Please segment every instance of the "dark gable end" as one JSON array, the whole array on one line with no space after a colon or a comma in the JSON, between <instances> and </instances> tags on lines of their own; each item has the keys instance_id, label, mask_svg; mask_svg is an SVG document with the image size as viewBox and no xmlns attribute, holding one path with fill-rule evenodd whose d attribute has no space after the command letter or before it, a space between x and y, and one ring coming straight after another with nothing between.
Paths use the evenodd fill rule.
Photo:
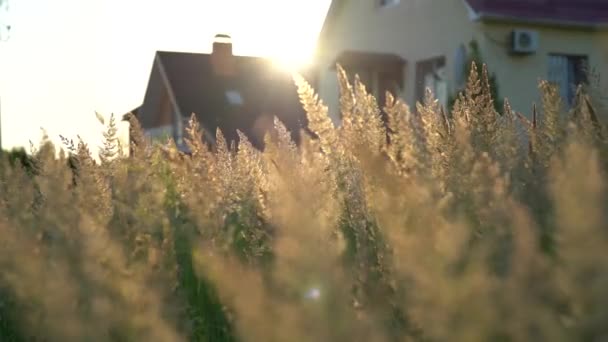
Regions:
<instances>
[{"instance_id":1,"label":"dark gable end","mask_svg":"<svg viewBox=\"0 0 608 342\"><path fill-rule=\"evenodd\" d=\"M214 136L217 128L221 129L228 141L238 141L236 129L243 131L255 146L262 146L264 134L272 128L274 115L278 117L292 132L294 139L298 140L300 128L306 127L305 113L299 100L291 74L280 69L266 59L254 57L232 56L232 61L223 60L218 63L212 60L213 55L207 54L172 52L159 52L158 55L182 116L188 119L193 112L203 127Z\"/></svg>"},{"instance_id":2,"label":"dark gable end","mask_svg":"<svg viewBox=\"0 0 608 342\"><path fill-rule=\"evenodd\" d=\"M162 71L158 63L158 52L154 58L151 69L150 75L143 102L138 113L138 119L144 129L158 127L162 125L162 123L167 115L160 114L162 110L166 109L167 104L171 104L168 92L167 85L163 76Z\"/></svg>"},{"instance_id":3,"label":"dark gable end","mask_svg":"<svg viewBox=\"0 0 608 342\"><path fill-rule=\"evenodd\" d=\"M549 24L575 26L594 28L608 28L608 0L465 0L480 19L493 20L525 21Z\"/></svg>"},{"instance_id":4,"label":"dark gable end","mask_svg":"<svg viewBox=\"0 0 608 342\"><path fill-rule=\"evenodd\" d=\"M220 129L228 141L238 142L237 130L242 131L256 147L263 147L264 136L273 130L275 115L284 124L291 133L294 140L298 144L301 130L306 130L307 124L306 115L302 105L291 73L284 70L265 58L233 55L231 39L226 35L216 35L211 54L180 52L158 51L155 56L143 103L139 108L136 115L144 131L155 137L172 136L181 149L185 149L184 139L186 126L193 113L199 122L207 142L213 145L215 141L216 130ZM304 72L303 76L310 82L314 82L314 68Z\"/></svg>"}]
</instances>

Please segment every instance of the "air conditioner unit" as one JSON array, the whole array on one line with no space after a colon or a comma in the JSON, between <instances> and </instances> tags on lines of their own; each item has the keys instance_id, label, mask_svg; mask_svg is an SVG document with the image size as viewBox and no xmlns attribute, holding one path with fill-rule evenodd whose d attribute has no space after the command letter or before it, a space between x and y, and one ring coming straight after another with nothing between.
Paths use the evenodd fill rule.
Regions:
<instances>
[{"instance_id":1,"label":"air conditioner unit","mask_svg":"<svg viewBox=\"0 0 608 342\"><path fill-rule=\"evenodd\" d=\"M539 42L539 32L532 30L525 30L517 29L512 31L511 36L511 53L516 54L532 54L536 52L538 48Z\"/></svg>"}]
</instances>

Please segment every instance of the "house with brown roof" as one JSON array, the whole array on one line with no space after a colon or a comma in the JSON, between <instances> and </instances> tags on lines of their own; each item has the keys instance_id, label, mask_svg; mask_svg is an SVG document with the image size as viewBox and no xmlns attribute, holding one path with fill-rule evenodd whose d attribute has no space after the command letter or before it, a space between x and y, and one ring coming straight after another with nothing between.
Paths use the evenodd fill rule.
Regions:
<instances>
[{"instance_id":1,"label":"house with brown roof","mask_svg":"<svg viewBox=\"0 0 608 342\"><path fill-rule=\"evenodd\" d=\"M262 147L265 133L272 129L274 116L278 117L291 132L294 140L298 141L300 129L306 127L306 116L298 97L292 75L265 58L233 55L231 38L226 35L216 35L211 54L158 51L155 56L143 103L134 113L139 121L146 135L153 139L164 139L172 137L180 149L186 150L184 139L185 129L192 114L196 115L208 143L214 144L216 129L220 129L228 142L234 141L238 142L237 130L244 132L255 146Z\"/></svg>"},{"instance_id":2,"label":"house with brown roof","mask_svg":"<svg viewBox=\"0 0 608 342\"><path fill-rule=\"evenodd\" d=\"M564 101L569 104L573 101L573 86L586 81L585 65L603 75L608 75L608 0L333 0L319 39L317 58L320 69L318 92L330 108L334 120L338 121L338 87L335 68L336 63L340 63L352 74L358 73L370 91L382 101L386 90L404 99L411 105L422 99L426 88L430 88L443 105L464 86L466 80L465 69L469 42L476 41L481 55L491 72L495 74L501 97L508 97L514 109L526 113L530 111L531 104L539 100L537 86L539 79L548 80L558 85Z\"/></svg>"}]
</instances>

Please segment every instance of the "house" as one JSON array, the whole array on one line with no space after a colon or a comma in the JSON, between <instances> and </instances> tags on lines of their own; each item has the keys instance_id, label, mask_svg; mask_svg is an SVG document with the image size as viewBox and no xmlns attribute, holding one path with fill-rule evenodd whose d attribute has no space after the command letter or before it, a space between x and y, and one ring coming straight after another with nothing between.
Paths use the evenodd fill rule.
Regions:
<instances>
[{"instance_id":1,"label":"house","mask_svg":"<svg viewBox=\"0 0 608 342\"><path fill-rule=\"evenodd\" d=\"M540 101L537 86L539 79L549 80L558 85L563 98L571 105L574 94L572 85L587 81L583 66L587 65L603 75L608 75L608 0L333 0L319 39L317 59L320 69L318 92L330 108L334 120L339 120L338 107L338 87L335 64L340 62L350 74L358 73L368 89L382 101L387 90L412 105L423 98L426 87L430 88L444 106L466 83L465 67L469 42L475 40L484 61L495 75L501 97L508 97L514 109L524 113L530 112L531 103Z\"/></svg>"},{"instance_id":2,"label":"house","mask_svg":"<svg viewBox=\"0 0 608 342\"><path fill-rule=\"evenodd\" d=\"M272 129L274 116L278 117L291 132L294 140L298 141L300 129L306 126L306 116L298 97L292 74L278 67L271 61L265 58L233 55L231 38L226 35L216 35L211 54L161 51L156 52L143 103L134 113L138 119L146 135L154 139L164 139L172 137L180 149L187 150L184 138L189 119L194 112L202 128L204 137L209 144L214 145L217 127L221 130L228 142L238 142L237 129L243 132L255 146L262 147L265 133Z\"/></svg>"}]
</instances>

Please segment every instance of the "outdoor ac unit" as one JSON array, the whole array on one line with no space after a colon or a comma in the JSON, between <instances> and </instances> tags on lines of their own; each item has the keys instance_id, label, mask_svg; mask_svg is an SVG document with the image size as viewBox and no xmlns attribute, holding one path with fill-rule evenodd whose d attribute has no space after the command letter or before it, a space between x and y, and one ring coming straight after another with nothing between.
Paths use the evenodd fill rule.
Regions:
<instances>
[{"instance_id":1,"label":"outdoor ac unit","mask_svg":"<svg viewBox=\"0 0 608 342\"><path fill-rule=\"evenodd\" d=\"M536 52L538 48L539 42L539 35L537 31L529 30L513 30L511 34L511 52L517 54L532 54Z\"/></svg>"}]
</instances>

